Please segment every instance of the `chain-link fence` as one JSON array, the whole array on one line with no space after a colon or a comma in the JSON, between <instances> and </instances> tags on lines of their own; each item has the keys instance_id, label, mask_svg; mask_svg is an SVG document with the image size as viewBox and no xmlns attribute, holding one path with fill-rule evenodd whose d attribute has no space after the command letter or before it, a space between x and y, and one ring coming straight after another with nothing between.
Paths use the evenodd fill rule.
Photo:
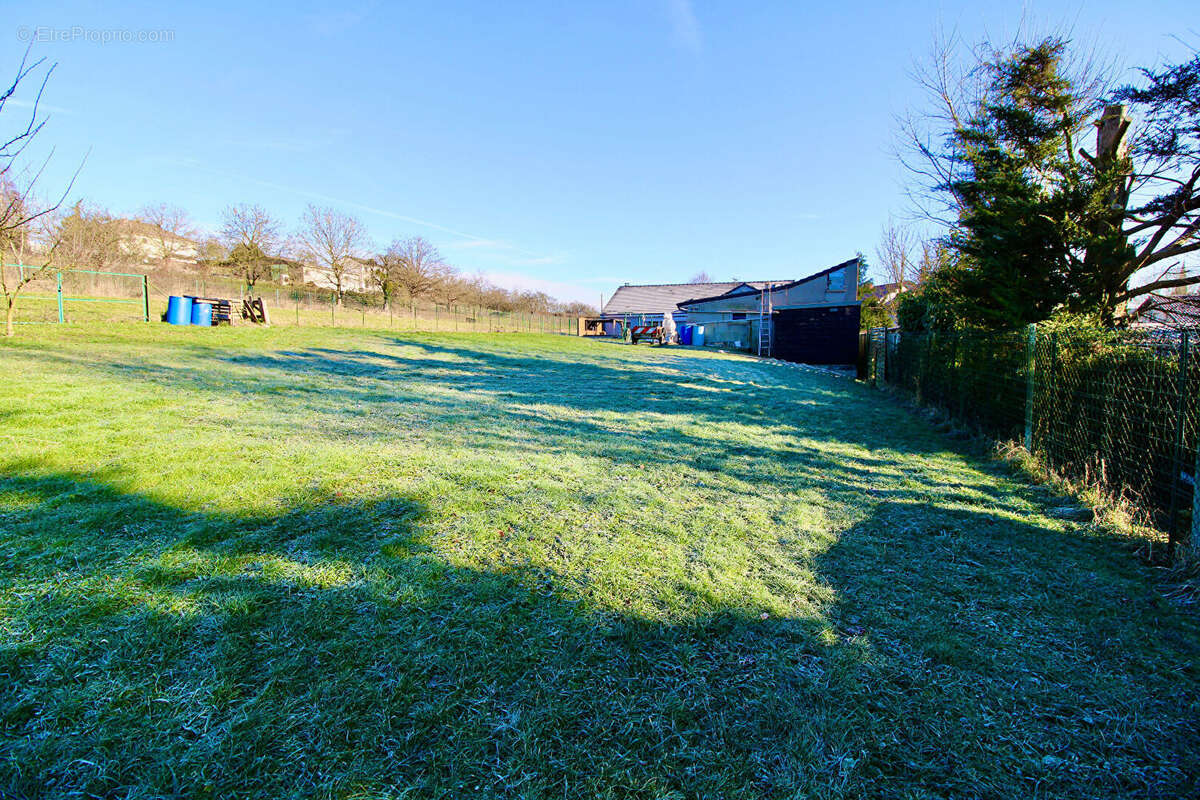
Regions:
<instances>
[{"instance_id":1,"label":"chain-link fence","mask_svg":"<svg viewBox=\"0 0 1200 800\"><path fill-rule=\"evenodd\" d=\"M261 283L252 288L232 277L171 274L136 274L68 269L44 271L23 289L17 305L16 321L25 323L161 320L171 294L230 299L237 309L248 295L263 299L274 325L357 327L420 331L446 331L575 333L575 316L545 312L507 311L454 302L440 303L425 299L394 298L385 305L379 293L344 292L339 302L334 290L308 286L298 287Z\"/></svg>"},{"instance_id":2,"label":"chain-link fence","mask_svg":"<svg viewBox=\"0 0 1200 800\"><path fill-rule=\"evenodd\" d=\"M1031 326L1023 331L920 333L874 330L869 335L867 379L881 386L889 384L909 392L919 403L938 407L970 426L1000 440L1017 440L1056 473L1124 500L1146 522L1167 532L1171 549L1186 540L1200 519L1192 507L1200 498L1194 489L1200 464L1200 330L1101 331L1067 327Z\"/></svg>"}]
</instances>

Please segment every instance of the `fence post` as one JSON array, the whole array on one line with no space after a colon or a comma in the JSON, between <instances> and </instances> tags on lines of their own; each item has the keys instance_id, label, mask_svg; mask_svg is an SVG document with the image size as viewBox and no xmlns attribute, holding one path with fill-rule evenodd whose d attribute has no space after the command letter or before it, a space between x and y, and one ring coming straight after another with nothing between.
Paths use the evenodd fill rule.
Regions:
<instances>
[{"instance_id":1,"label":"fence post","mask_svg":"<svg viewBox=\"0 0 1200 800\"><path fill-rule=\"evenodd\" d=\"M1195 461L1193 473L1192 511L1190 537L1186 545L1193 553L1200 554L1200 486L1196 485L1200 482L1200 437L1197 437L1197 444Z\"/></svg>"},{"instance_id":2,"label":"fence post","mask_svg":"<svg viewBox=\"0 0 1200 800\"><path fill-rule=\"evenodd\" d=\"M886 382L886 329L872 329L872 337L874 348L876 353L875 364L875 379L876 388L881 388ZM882 332L882 337L878 337L874 334L878 332Z\"/></svg>"},{"instance_id":3,"label":"fence post","mask_svg":"<svg viewBox=\"0 0 1200 800\"><path fill-rule=\"evenodd\" d=\"M142 285L144 322L150 322L150 308L148 290L148 275L142 275ZM61 286L60 288L60 298L61 296Z\"/></svg>"},{"instance_id":4,"label":"fence post","mask_svg":"<svg viewBox=\"0 0 1200 800\"><path fill-rule=\"evenodd\" d=\"M1026 451L1033 453L1033 417L1036 345L1036 324L1030 323L1026 329L1026 395L1024 429L1024 443Z\"/></svg>"},{"instance_id":5,"label":"fence post","mask_svg":"<svg viewBox=\"0 0 1200 800\"><path fill-rule=\"evenodd\" d=\"M58 322L62 325L65 321L64 307L63 300L62 275L61 271L57 273L57 295L58 317Z\"/></svg>"}]
</instances>

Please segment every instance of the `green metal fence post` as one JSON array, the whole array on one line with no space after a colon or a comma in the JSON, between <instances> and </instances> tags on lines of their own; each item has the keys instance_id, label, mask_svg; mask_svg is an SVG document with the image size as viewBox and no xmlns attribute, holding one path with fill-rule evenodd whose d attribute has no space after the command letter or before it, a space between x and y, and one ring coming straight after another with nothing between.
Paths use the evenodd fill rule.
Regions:
<instances>
[{"instance_id":1,"label":"green metal fence post","mask_svg":"<svg viewBox=\"0 0 1200 800\"><path fill-rule=\"evenodd\" d=\"M142 275L142 282L143 307L144 315L144 322L150 322L150 309L148 291L148 276ZM61 285L60 287L60 298L61 296Z\"/></svg>"},{"instance_id":2,"label":"green metal fence post","mask_svg":"<svg viewBox=\"0 0 1200 800\"><path fill-rule=\"evenodd\" d=\"M65 322L62 279L62 275L61 271L57 273L57 294L58 322L61 324Z\"/></svg>"},{"instance_id":3,"label":"green metal fence post","mask_svg":"<svg viewBox=\"0 0 1200 800\"><path fill-rule=\"evenodd\" d=\"M1027 326L1026 333L1026 394L1024 428L1024 443L1026 450L1032 453L1033 447L1033 415L1034 393L1036 346L1036 324L1031 323Z\"/></svg>"},{"instance_id":4,"label":"green metal fence post","mask_svg":"<svg viewBox=\"0 0 1200 800\"><path fill-rule=\"evenodd\" d=\"M1061 406L1065 400L1058 394L1062 382L1057 380L1059 361L1059 331L1053 331L1050 335L1049 347L1050 351L1049 363L1042 377L1043 395L1057 407ZM1062 425L1063 420L1061 414L1048 415L1047 425L1043 426L1047 429L1046 439L1052 444L1056 439L1062 446L1068 444L1058 430Z\"/></svg>"}]
</instances>

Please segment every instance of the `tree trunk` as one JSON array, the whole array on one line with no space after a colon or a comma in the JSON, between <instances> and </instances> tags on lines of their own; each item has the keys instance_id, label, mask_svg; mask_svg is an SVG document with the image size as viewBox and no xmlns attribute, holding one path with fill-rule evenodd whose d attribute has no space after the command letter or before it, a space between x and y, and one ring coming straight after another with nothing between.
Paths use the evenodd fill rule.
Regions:
<instances>
[{"instance_id":1,"label":"tree trunk","mask_svg":"<svg viewBox=\"0 0 1200 800\"><path fill-rule=\"evenodd\" d=\"M15 308L14 307L14 299L9 299L6 307L5 330L5 337L12 337L14 334L14 320L13 320Z\"/></svg>"},{"instance_id":2,"label":"tree trunk","mask_svg":"<svg viewBox=\"0 0 1200 800\"><path fill-rule=\"evenodd\" d=\"M1092 222L1090 236L1092 242L1084 256L1085 280L1097 281L1101 285L1100 310L1105 322L1110 322L1118 310L1116 297L1127 288L1126 262L1128 257L1126 252L1127 238L1121 235L1129 200L1129 176L1133 170L1126 139L1131 120L1124 105L1111 105L1106 107L1097 126L1096 155L1091 164L1096 176L1102 184L1107 184L1104 211Z\"/></svg>"}]
</instances>

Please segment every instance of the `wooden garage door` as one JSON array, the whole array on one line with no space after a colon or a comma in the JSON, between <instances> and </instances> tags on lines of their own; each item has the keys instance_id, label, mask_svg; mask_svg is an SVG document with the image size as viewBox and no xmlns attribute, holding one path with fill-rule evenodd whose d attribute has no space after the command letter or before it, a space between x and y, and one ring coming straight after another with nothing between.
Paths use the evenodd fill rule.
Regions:
<instances>
[{"instance_id":1,"label":"wooden garage door","mask_svg":"<svg viewBox=\"0 0 1200 800\"><path fill-rule=\"evenodd\" d=\"M777 311L774 316L774 331L773 354L776 358L812 364L854 364L856 360L860 317L859 305L801 309L786 309Z\"/></svg>"}]
</instances>

